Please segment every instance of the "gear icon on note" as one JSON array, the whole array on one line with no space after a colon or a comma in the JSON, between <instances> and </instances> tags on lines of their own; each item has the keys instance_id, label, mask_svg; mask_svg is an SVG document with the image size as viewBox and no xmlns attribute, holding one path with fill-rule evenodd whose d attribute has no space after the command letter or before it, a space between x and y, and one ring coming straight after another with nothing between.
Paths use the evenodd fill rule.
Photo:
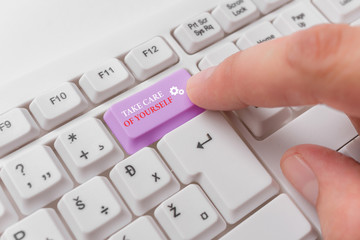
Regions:
<instances>
[{"instance_id":1,"label":"gear icon on note","mask_svg":"<svg viewBox=\"0 0 360 240\"><path fill-rule=\"evenodd\" d=\"M171 87L169 91L171 95L175 96L179 93L179 89L175 86Z\"/></svg>"}]
</instances>

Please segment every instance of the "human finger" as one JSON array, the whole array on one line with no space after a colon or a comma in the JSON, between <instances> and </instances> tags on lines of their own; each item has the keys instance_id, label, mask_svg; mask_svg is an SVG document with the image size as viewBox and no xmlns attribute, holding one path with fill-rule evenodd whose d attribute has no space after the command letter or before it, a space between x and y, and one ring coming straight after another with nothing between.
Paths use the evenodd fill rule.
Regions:
<instances>
[{"instance_id":1,"label":"human finger","mask_svg":"<svg viewBox=\"0 0 360 240\"><path fill-rule=\"evenodd\" d=\"M284 174L296 189L306 198L316 206L321 225L322 233L324 239L336 239L347 240L360 239L360 231L357 230L360 223L360 212L358 211L360 204L360 164L354 160L337 152L323 147L312 145L301 145L291 148L286 152L281 160L281 167Z\"/></svg>"},{"instance_id":2,"label":"human finger","mask_svg":"<svg viewBox=\"0 0 360 240\"><path fill-rule=\"evenodd\" d=\"M227 110L238 109L249 105L265 107L270 107L304 105L323 103L343 111L351 116L360 118L360 109L357 105L360 101L360 70L358 66L360 59L360 51L356 51L360 38L360 28L341 25L330 24L317 26L288 36L263 43L233 55L218 66L203 71L188 80L187 91L190 98L195 104L208 109L221 110Z\"/></svg>"}]
</instances>

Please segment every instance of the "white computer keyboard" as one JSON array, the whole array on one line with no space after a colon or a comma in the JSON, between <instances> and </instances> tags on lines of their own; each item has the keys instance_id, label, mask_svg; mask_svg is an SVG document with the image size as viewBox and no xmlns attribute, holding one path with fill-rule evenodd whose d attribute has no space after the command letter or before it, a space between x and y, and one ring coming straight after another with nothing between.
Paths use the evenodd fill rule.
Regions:
<instances>
[{"instance_id":1,"label":"white computer keyboard","mask_svg":"<svg viewBox=\"0 0 360 240\"><path fill-rule=\"evenodd\" d=\"M360 140L346 115L325 106L273 108L269 109L254 107L227 113L205 111L195 106L188 100L185 90L187 78L199 71L218 64L227 57L237 52L269 40L281 37L318 24L331 22L360 25L360 2L337 0L228 0L223 2L209 1L196 4L188 16L179 16L183 11L168 13L175 18L163 20L161 31L123 51L118 49L105 61L84 71L71 69L68 79L53 80L59 85L36 96L30 101L17 105L0 115L0 155L1 159L0 218L1 239L13 240L106 239L117 240L158 239L322 239L315 208L296 192L281 173L279 163L282 153L291 146L303 143L319 144L347 154L359 160ZM116 49L117 42L107 38L107 47ZM141 28L125 34L141 34Z\"/></svg>"}]
</instances>

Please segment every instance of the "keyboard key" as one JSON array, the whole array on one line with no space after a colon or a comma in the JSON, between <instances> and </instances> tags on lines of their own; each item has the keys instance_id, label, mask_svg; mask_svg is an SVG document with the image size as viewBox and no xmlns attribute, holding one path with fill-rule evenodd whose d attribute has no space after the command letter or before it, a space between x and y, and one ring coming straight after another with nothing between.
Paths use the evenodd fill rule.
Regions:
<instances>
[{"instance_id":1,"label":"keyboard key","mask_svg":"<svg viewBox=\"0 0 360 240\"><path fill-rule=\"evenodd\" d=\"M190 185L165 201L156 209L154 214L171 239L188 240L197 239L195 240L212 239L225 229L226 225L225 222L205 195L197 185Z\"/></svg>"},{"instance_id":2,"label":"keyboard key","mask_svg":"<svg viewBox=\"0 0 360 240\"><path fill-rule=\"evenodd\" d=\"M27 110L22 108L16 108L0 116L0 157L1 157L28 142L36 138L41 133L39 128Z\"/></svg>"},{"instance_id":3,"label":"keyboard key","mask_svg":"<svg viewBox=\"0 0 360 240\"><path fill-rule=\"evenodd\" d=\"M64 195L60 200L58 204L58 209L77 239L86 240L93 240L104 239L131 221L131 215L120 198L112 187L109 181L104 177L95 177Z\"/></svg>"},{"instance_id":4,"label":"keyboard key","mask_svg":"<svg viewBox=\"0 0 360 240\"><path fill-rule=\"evenodd\" d=\"M306 29L319 24L327 23L326 19L309 3L300 2L283 12L275 19L273 23L276 28L284 35L289 35L297 31Z\"/></svg>"},{"instance_id":5,"label":"keyboard key","mask_svg":"<svg viewBox=\"0 0 360 240\"><path fill-rule=\"evenodd\" d=\"M144 148L116 165L110 173L110 176L113 182L133 212L137 215L141 215L157 205L168 197L176 192L180 189L180 185L164 164L154 149L148 148Z\"/></svg>"},{"instance_id":6,"label":"keyboard key","mask_svg":"<svg viewBox=\"0 0 360 240\"><path fill-rule=\"evenodd\" d=\"M73 184L50 147L44 146L36 146L14 157L6 163L1 171L1 177L6 187L20 210L24 214L29 214L37 209L46 205L53 201L72 188Z\"/></svg>"},{"instance_id":7,"label":"keyboard key","mask_svg":"<svg viewBox=\"0 0 360 240\"><path fill-rule=\"evenodd\" d=\"M83 111L87 108L87 102L75 84L68 82L63 84L59 87L40 96L36 98L32 102L29 107L39 124L44 130L49 130L57 126L74 117Z\"/></svg>"},{"instance_id":8,"label":"keyboard key","mask_svg":"<svg viewBox=\"0 0 360 240\"><path fill-rule=\"evenodd\" d=\"M175 29L174 34L175 37L186 51L191 54L192 54L206 47L222 38L224 35L224 33L220 26L213 18L209 13L204 13L189 20Z\"/></svg>"},{"instance_id":9,"label":"keyboard key","mask_svg":"<svg viewBox=\"0 0 360 240\"><path fill-rule=\"evenodd\" d=\"M236 111L238 115L243 122L253 135L258 139L263 139L267 137L283 126L289 121L291 120L292 114L290 108L283 107L277 108L262 108L250 106L250 107L237 111Z\"/></svg>"},{"instance_id":10,"label":"keyboard key","mask_svg":"<svg viewBox=\"0 0 360 240\"><path fill-rule=\"evenodd\" d=\"M304 112L312 107L310 106L291 106L290 109L296 113L298 114L299 113Z\"/></svg>"},{"instance_id":11,"label":"keyboard key","mask_svg":"<svg viewBox=\"0 0 360 240\"><path fill-rule=\"evenodd\" d=\"M257 239L278 240L301 239L317 239L317 235L308 221L290 199L286 194L281 194L273 200L236 227L223 237L219 239L223 240L244 239Z\"/></svg>"},{"instance_id":12,"label":"keyboard key","mask_svg":"<svg viewBox=\"0 0 360 240\"><path fill-rule=\"evenodd\" d=\"M260 13L256 6L251 0L224 0L219 6L215 8L212 14L219 23L226 33L230 33L249 23L259 17Z\"/></svg>"},{"instance_id":13,"label":"keyboard key","mask_svg":"<svg viewBox=\"0 0 360 240\"><path fill-rule=\"evenodd\" d=\"M153 219L149 216L144 216L137 219L121 230L108 239L111 240L137 240L148 239L161 240L165 240L167 239L161 231Z\"/></svg>"},{"instance_id":14,"label":"keyboard key","mask_svg":"<svg viewBox=\"0 0 360 240\"><path fill-rule=\"evenodd\" d=\"M3 234L1 239L14 240L28 240L32 239L55 240L67 240L72 239L68 232L62 223L60 219L56 213L53 209L41 209L17 223L8 228Z\"/></svg>"},{"instance_id":15,"label":"keyboard key","mask_svg":"<svg viewBox=\"0 0 360 240\"><path fill-rule=\"evenodd\" d=\"M290 1L291 0L252 0L258 7L262 13L266 14Z\"/></svg>"},{"instance_id":16,"label":"keyboard key","mask_svg":"<svg viewBox=\"0 0 360 240\"><path fill-rule=\"evenodd\" d=\"M117 59L114 58L109 60L97 68L91 71L86 72L79 80L79 84L93 103L99 103L112 96L118 93L132 85L135 81L132 75L127 71L122 63Z\"/></svg>"},{"instance_id":17,"label":"keyboard key","mask_svg":"<svg viewBox=\"0 0 360 240\"><path fill-rule=\"evenodd\" d=\"M17 214L14 209L9 200L5 194L2 188L0 186L0 233L1 233L10 225L16 222L19 218Z\"/></svg>"},{"instance_id":18,"label":"keyboard key","mask_svg":"<svg viewBox=\"0 0 360 240\"><path fill-rule=\"evenodd\" d=\"M235 45L234 43L230 42L225 44L224 45L208 54L199 62L199 66L198 64L200 70L204 70L205 69L213 66L217 66L219 64L228 57L239 51L239 50Z\"/></svg>"},{"instance_id":19,"label":"keyboard key","mask_svg":"<svg viewBox=\"0 0 360 240\"><path fill-rule=\"evenodd\" d=\"M238 47L242 50L244 50L250 47L254 46L263 42L278 38L282 36L280 32L269 22L265 21L254 26L245 32L236 43Z\"/></svg>"},{"instance_id":20,"label":"keyboard key","mask_svg":"<svg viewBox=\"0 0 360 240\"><path fill-rule=\"evenodd\" d=\"M350 23L360 18L360 2L356 0L313 0L313 2L325 15L331 22L336 23Z\"/></svg>"},{"instance_id":21,"label":"keyboard key","mask_svg":"<svg viewBox=\"0 0 360 240\"><path fill-rule=\"evenodd\" d=\"M360 163L360 138L358 135L356 138L347 144L342 148L341 148L340 152L346 155L351 157Z\"/></svg>"},{"instance_id":22,"label":"keyboard key","mask_svg":"<svg viewBox=\"0 0 360 240\"><path fill-rule=\"evenodd\" d=\"M130 68L133 72L135 76L138 80L144 80L156 74L174 64L178 61L178 57L165 41L160 37L155 37L149 41L131 50L126 56L124 61Z\"/></svg>"},{"instance_id":23,"label":"keyboard key","mask_svg":"<svg viewBox=\"0 0 360 240\"><path fill-rule=\"evenodd\" d=\"M57 151L68 167L75 179L80 183L82 183L99 174L113 166L124 158L124 154L111 135L100 120L94 118L90 118L72 127L60 135L56 140L54 144Z\"/></svg>"},{"instance_id":24,"label":"keyboard key","mask_svg":"<svg viewBox=\"0 0 360 240\"><path fill-rule=\"evenodd\" d=\"M122 145L127 153L131 154L156 141L168 132L172 130L202 112L204 110L191 103L186 93L186 82L191 76L186 70L182 69L163 79L148 88L133 95L113 105L104 115L104 120Z\"/></svg>"},{"instance_id":25,"label":"keyboard key","mask_svg":"<svg viewBox=\"0 0 360 240\"><path fill-rule=\"evenodd\" d=\"M303 198L300 194L289 182L284 176L280 167L280 159L286 150L296 145L303 144L317 144L334 150L338 149L355 137L357 134L353 126L346 115L343 113L323 105L317 105L306 111L288 123L273 134L261 141L256 140L249 135L247 130L240 126L241 134L245 136L249 144L259 158L267 168L281 185L286 193L290 195L308 218L319 231L320 226L317 214L313 205Z\"/></svg>"},{"instance_id":26,"label":"keyboard key","mask_svg":"<svg viewBox=\"0 0 360 240\"><path fill-rule=\"evenodd\" d=\"M360 19L358 19L358 20L352 23L351 26L360 26Z\"/></svg>"},{"instance_id":27,"label":"keyboard key","mask_svg":"<svg viewBox=\"0 0 360 240\"><path fill-rule=\"evenodd\" d=\"M257 160L246 145L231 127L219 112L205 112L166 135L158 142L158 148L162 155L181 182L185 184L196 182L201 186L228 223L234 223L242 218L268 199L278 192L279 189L276 183Z\"/></svg>"}]
</instances>

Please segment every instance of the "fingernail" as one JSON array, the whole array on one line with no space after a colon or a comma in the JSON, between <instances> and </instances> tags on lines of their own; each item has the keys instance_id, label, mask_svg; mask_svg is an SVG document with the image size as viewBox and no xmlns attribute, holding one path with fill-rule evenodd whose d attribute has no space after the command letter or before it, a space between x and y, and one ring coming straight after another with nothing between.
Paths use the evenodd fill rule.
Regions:
<instances>
[{"instance_id":1,"label":"fingernail","mask_svg":"<svg viewBox=\"0 0 360 240\"><path fill-rule=\"evenodd\" d=\"M288 158L284 159L281 165L283 173L297 190L310 202L315 206L318 195L318 184L317 179L315 175L311 169L306 163L303 159L301 155L297 154L286 157Z\"/></svg>"}]
</instances>

